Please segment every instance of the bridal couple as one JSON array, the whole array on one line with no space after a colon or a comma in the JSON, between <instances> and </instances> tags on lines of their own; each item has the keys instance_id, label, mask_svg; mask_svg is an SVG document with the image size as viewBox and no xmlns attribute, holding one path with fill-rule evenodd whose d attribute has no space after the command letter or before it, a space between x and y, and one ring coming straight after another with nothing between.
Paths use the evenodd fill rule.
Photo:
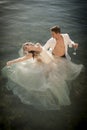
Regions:
<instances>
[{"instance_id":1,"label":"bridal couple","mask_svg":"<svg viewBox=\"0 0 87 130\"><path fill-rule=\"evenodd\" d=\"M70 97L70 86L68 86L68 81L69 83L73 80L79 75L82 70L83 66L82 64L78 65L71 62L70 57L68 54L68 46L71 47L78 48L78 44L73 42L70 38L68 34L61 34L61 30L59 26L55 26L51 28L51 32L52 36L43 47L38 43L34 44L30 42L24 43L20 51L20 58L10 61L8 61L6 66L4 67L2 71L4 76L8 78L8 81L6 87L11 90L13 91L13 93L17 95L23 103L31 105L39 109L44 109L51 110L60 109L60 106L70 105L71 104Z\"/></svg>"},{"instance_id":2,"label":"bridal couple","mask_svg":"<svg viewBox=\"0 0 87 130\"><path fill-rule=\"evenodd\" d=\"M25 55L24 57L18 58L18 59L7 62L7 65L10 65L14 63L19 62L32 58L36 58L38 62L40 60L41 62L42 59L42 62L46 62L44 61L46 60L48 64L50 58L51 58L47 52L51 52L52 56L55 57L63 57L69 59L70 59L70 58L67 51L68 51L68 46L76 48L78 47L78 44L73 42L70 38L68 34L61 34L61 30L60 27L55 26L51 28L52 39L51 37L43 47L39 44L38 43L36 44L35 45L30 42L25 43L23 46L23 51L28 53L24 53ZM40 59L41 57L41 60Z\"/></svg>"}]
</instances>

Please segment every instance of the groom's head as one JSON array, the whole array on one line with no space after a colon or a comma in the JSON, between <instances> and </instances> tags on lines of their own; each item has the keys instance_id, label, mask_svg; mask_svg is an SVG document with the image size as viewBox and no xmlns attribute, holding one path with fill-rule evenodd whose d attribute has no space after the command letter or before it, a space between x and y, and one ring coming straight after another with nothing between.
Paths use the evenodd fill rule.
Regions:
<instances>
[{"instance_id":1,"label":"groom's head","mask_svg":"<svg viewBox=\"0 0 87 130\"><path fill-rule=\"evenodd\" d=\"M49 30L51 30L51 34L53 38L56 38L56 35L61 33L61 30L59 26L54 26Z\"/></svg>"},{"instance_id":2,"label":"groom's head","mask_svg":"<svg viewBox=\"0 0 87 130\"><path fill-rule=\"evenodd\" d=\"M61 30L59 26L53 26L51 29L51 31L57 33L61 33Z\"/></svg>"}]
</instances>

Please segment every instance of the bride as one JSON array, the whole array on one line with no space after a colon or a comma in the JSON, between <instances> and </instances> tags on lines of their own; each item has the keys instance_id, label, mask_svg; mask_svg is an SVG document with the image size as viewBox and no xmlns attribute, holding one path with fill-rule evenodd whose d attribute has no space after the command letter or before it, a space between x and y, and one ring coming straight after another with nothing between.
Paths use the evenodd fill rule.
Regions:
<instances>
[{"instance_id":1,"label":"bride","mask_svg":"<svg viewBox=\"0 0 87 130\"><path fill-rule=\"evenodd\" d=\"M6 86L8 89L13 91L13 93L17 95L23 103L31 105L39 109L47 109L49 110L54 109L52 110L60 109L60 106L69 105L71 104L70 97L70 86L68 86L68 82L70 82L76 78L80 73L83 67L83 65L79 65L75 64L70 61L69 61L64 58L55 58L38 43L36 44L30 43L32 42L28 42L24 44L23 45L19 52L20 56L20 58L10 61L8 61L6 66L4 67L2 71L3 75L4 76L8 78L8 81ZM35 47L35 51L34 49Z\"/></svg>"},{"instance_id":2,"label":"bride","mask_svg":"<svg viewBox=\"0 0 87 130\"><path fill-rule=\"evenodd\" d=\"M48 55L48 52L39 44L41 43L36 43L36 44L29 42L25 42L27 43L24 43L20 51L19 52L20 56L23 56L20 58L16 58L18 59L12 60L7 62L7 65L9 65L19 62L25 61L25 60L33 58L34 60L34 58L38 61L40 61L47 64L48 63L53 59L52 55L49 53Z\"/></svg>"}]
</instances>

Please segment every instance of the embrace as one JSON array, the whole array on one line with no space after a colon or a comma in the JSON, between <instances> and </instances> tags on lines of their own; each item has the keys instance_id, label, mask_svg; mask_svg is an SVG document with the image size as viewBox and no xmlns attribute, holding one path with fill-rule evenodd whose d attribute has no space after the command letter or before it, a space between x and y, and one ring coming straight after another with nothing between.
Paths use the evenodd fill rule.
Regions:
<instances>
[{"instance_id":1,"label":"embrace","mask_svg":"<svg viewBox=\"0 0 87 130\"><path fill-rule=\"evenodd\" d=\"M23 103L31 105L39 109L44 109L51 110L60 109L61 106L69 105L71 104L70 97L70 87L68 86L68 82L70 82L76 78L80 73L82 70L83 66L82 64L78 65L74 63L71 62L71 59L68 53L68 47L78 48L78 44L73 42L70 38L68 34L61 34L61 30L59 26L55 26L51 28L51 33L52 37L48 40L44 46L43 46L39 43L35 44L31 42L27 42L23 44L22 48L20 50L20 57L16 59L7 62L7 65L2 69L3 74L7 79L8 77L7 88L8 88L13 91L13 93L17 95Z\"/></svg>"},{"instance_id":2,"label":"embrace","mask_svg":"<svg viewBox=\"0 0 87 130\"><path fill-rule=\"evenodd\" d=\"M43 60L41 61L44 62L45 62L44 60L46 60L48 64L50 58L51 58L48 53L49 51L53 56L54 57L63 57L69 59L70 59L69 55L68 54L68 46L71 47L78 48L78 44L73 42L70 38L68 34L61 34L61 30L60 27L55 26L51 28L52 39L51 37L43 47L39 44L38 43L34 45L33 43L29 42L25 43L23 46L24 57L19 58L11 61L7 62L7 65L10 65L14 63L19 62L32 58L36 58L38 62L39 61ZM25 53L26 52L28 53ZM49 59L46 59L47 58Z\"/></svg>"}]
</instances>

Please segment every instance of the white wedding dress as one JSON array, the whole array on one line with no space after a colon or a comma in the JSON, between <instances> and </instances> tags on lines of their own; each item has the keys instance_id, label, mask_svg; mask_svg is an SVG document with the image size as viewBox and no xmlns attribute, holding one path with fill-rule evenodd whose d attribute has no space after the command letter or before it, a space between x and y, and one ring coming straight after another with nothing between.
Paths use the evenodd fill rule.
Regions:
<instances>
[{"instance_id":1,"label":"white wedding dress","mask_svg":"<svg viewBox=\"0 0 87 130\"><path fill-rule=\"evenodd\" d=\"M75 79L80 73L83 67L83 65L79 65L75 64L70 61L69 61L64 58L58 58L54 59L51 54L50 54L43 49L43 51L40 55L40 59L41 57L43 61L42 63L37 62L37 60L33 58L19 63L14 64L10 66L5 66L2 71L3 72L3 76L8 77L8 81L6 86L8 89L13 91L13 93L17 95L23 103L31 105L39 109L44 109L51 110L51 109L55 110L60 108L60 106L66 105L70 105L71 101L70 100L70 86L68 86L68 83Z\"/></svg>"}]
</instances>

